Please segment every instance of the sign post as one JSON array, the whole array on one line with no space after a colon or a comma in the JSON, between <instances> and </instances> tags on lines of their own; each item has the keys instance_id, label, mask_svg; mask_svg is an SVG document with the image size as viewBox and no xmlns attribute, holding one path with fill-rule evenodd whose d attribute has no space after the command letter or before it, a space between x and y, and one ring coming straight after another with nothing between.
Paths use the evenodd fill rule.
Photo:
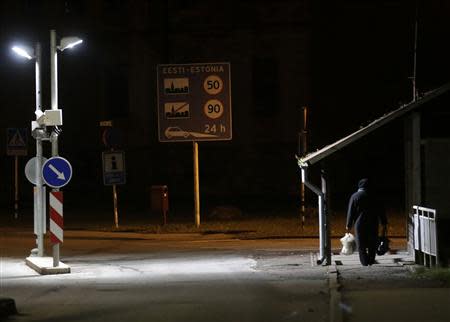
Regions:
<instances>
[{"instance_id":1,"label":"sign post","mask_svg":"<svg viewBox=\"0 0 450 322\"><path fill-rule=\"evenodd\" d=\"M195 215L195 224L198 229L200 226L200 200L199 175L199 171L198 150L198 143L195 141L193 141L193 148L194 180L194 193Z\"/></svg>"},{"instance_id":2,"label":"sign post","mask_svg":"<svg viewBox=\"0 0 450 322\"><path fill-rule=\"evenodd\" d=\"M15 188L14 199L14 216L16 220L18 218L19 198L19 175L18 171L19 165L19 161L18 156L15 156L14 165L15 171L15 177L14 184Z\"/></svg>"},{"instance_id":3,"label":"sign post","mask_svg":"<svg viewBox=\"0 0 450 322\"><path fill-rule=\"evenodd\" d=\"M58 267L60 260L60 249L59 247L63 240L63 201L62 192L59 191L60 188L68 184L72 176L72 166L66 159L58 156L55 156L44 162L42 169L42 176L45 183L54 189L50 194L50 228L53 256L53 267ZM52 145L53 155L55 145Z\"/></svg>"},{"instance_id":4,"label":"sign post","mask_svg":"<svg viewBox=\"0 0 450 322\"><path fill-rule=\"evenodd\" d=\"M196 227L200 227L200 213L198 147L198 141L219 141L232 139L231 92L230 63L199 63L197 64L184 64L158 65L157 69L158 89L158 136L160 142L193 142L194 184L194 191L195 207L194 214Z\"/></svg>"},{"instance_id":5,"label":"sign post","mask_svg":"<svg viewBox=\"0 0 450 322\"><path fill-rule=\"evenodd\" d=\"M56 267L59 265L60 259L59 245L64 242L63 241L63 192L54 190L49 193L50 217L50 239L53 246L53 266Z\"/></svg>"},{"instance_id":6,"label":"sign post","mask_svg":"<svg viewBox=\"0 0 450 322\"><path fill-rule=\"evenodd\" d=\"M115 227L118 228L119 228L119 219L118 210L118 201L116 184L113 184L113 199L114 215L114 219Z\"/></svg>"}]
</instances>

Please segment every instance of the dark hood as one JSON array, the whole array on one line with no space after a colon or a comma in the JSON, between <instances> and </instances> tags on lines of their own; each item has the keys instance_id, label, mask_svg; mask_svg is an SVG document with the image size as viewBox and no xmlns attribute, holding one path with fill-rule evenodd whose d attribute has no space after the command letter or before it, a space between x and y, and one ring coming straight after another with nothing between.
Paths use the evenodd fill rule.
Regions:
<instances>
[{"instance_id":1,"label":"dark hood","mask_svg":"<svg viewBox=\"0 0 450 322\"><path fill-rule=\"evenodd\" d=\"M358 188L360 189L364 189L367 190L368 186L368 179L366 178L362 179L361 179L358 184Z\"/></svg>"}]
</instances>

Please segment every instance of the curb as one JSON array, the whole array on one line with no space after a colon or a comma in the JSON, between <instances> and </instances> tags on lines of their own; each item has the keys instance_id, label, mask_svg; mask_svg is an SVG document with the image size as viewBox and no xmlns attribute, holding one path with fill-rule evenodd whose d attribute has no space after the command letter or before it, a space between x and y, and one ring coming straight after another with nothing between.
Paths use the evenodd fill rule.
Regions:
<instances>
[{"instance_id":1,"label":"curb","mask_svg":"<svg viewBox=\"0 0 450 322\"><path fill-rule=\"evenodd\" d=\"M18 313L16 307L15 302L14 300L10 298L6 298L0 297L0 318L7 317L10 315L13 315Z\"/></svg>"},{"instance_id":2,"label":"curb","mask_svg":"<svg viewBox=\"0 0 450 322\"><path fill-rule=\"evenodd\" d=\"M339 282L339 272L335 263L334 265L329 266L328 271L328 282L330 299L330 303L329 312L330 312L329 319L330 322L343 322L343 314L341 308L342 299L342 295L340 291L341 286Z\"/></svg>"}]
</instances>

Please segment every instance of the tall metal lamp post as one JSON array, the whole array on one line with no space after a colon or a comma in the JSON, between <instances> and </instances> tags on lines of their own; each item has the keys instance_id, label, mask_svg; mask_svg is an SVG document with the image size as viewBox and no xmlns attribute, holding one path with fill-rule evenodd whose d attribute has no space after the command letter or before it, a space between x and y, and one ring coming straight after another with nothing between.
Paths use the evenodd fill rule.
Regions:
<instances>
[{"instance_id":1,"label":"tall metal lamp post","mask_svg":"<svg viewBox=\"0 0 450 322\"><path fill-rule=\"evenodd\" d=\"M68 48L72 48L82 43L81 39L77 37L65 37L61 39L59 47L57 44L56 35L56 30L50 30L50 54L51 76L51 111L60 111L62 120L62 110L58 109L58 75L57 60L58 50L63 51ZM58 141L58 137L61 132L57 125L55 126L50 136L51 145L52 157L59 156ZM59 243L55 243L52 247L53 255L53 261L54 267L58 265L60 260L59 249ZM54 188L53 191L59 191L59 188Z\"/></svg>"},{"instance_id":2,"label":"tall metal lamp post","mask_svg":"<svg viewBox=\"0 0 450 322\"><path fill-rule=\"evenodd\" d=\"M45 127L37 127L33 129L33 135L36 139L35 185L34 200L34 232L37 237L36 243L37 245L37 256L43 256L44 252L44 235L46 231L45 204L45 196L42 176L41 175L41 171L43 163L42 141L46 136ZM42 112L41 87L41 44L37 42L34 50L23 46L14 46L12 49L16 54L29 60L35 59L35 75L36 109L35 107L36 122L41 118L44 113Z\"/></svg>"}]
</instances>

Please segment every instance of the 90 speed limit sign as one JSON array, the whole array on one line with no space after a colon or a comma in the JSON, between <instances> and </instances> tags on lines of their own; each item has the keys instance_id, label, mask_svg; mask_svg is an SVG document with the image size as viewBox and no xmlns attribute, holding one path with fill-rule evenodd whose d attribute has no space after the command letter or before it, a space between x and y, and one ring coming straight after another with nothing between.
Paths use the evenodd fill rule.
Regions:
<instances>
[{"instance_id":1,"label":"90 speed limit sign","mask_svg":"<svg viewBox=\"0 0 450 322\"><path fill-rule=\"evenodd\" d=\"M223 108L222 102L216 99L212 99L212 100L207 101L205 105L204 106L204 112L206 116L212 119L216 119L221 117L224 111L224 106Z\"/></svg>"}]
</instances>

